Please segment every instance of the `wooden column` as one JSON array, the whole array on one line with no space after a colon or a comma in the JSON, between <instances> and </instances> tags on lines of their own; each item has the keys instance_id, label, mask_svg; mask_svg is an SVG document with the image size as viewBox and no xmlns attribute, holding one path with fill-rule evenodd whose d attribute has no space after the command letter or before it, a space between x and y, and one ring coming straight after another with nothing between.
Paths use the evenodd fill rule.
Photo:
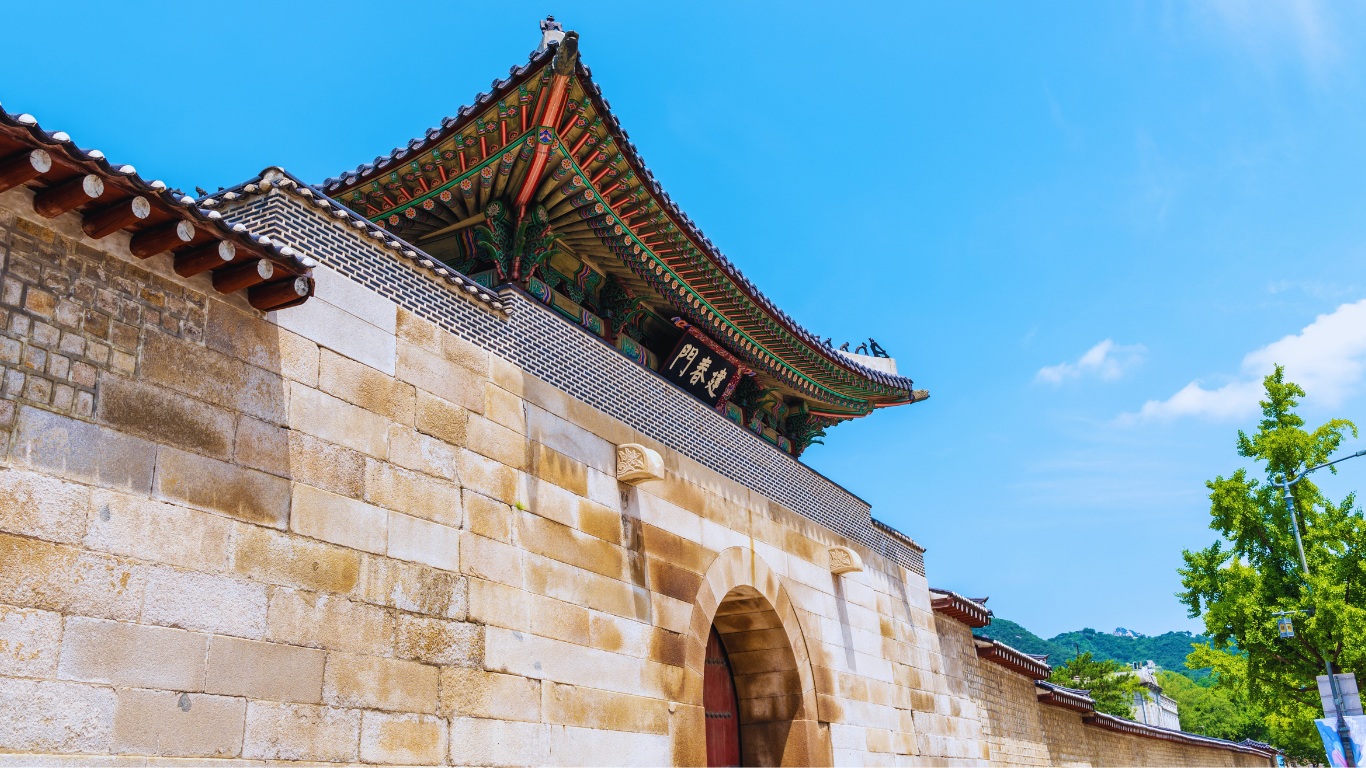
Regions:
<instances>
[{"instance_id":1,"label":"wooden column","mask_svg":"<svg viewBox=\"0 0 1366 768\"><path fill-rule=\"evenodd\" d=\"M137 196L97 211L86 216L83 223L83 229L89 237L100 239L148 217L151 211L151 206L147 197Z\"/></svg>"},{"instance_id":2,"label":"wooden column","mask_svg":"<svg viewBox=\"0 0 1366 768\"><path fill-rule=\"evenodd\" d=\"M139 232L133 236L130 242L130 251L139 258L147 258L187 244L193 240L196 234L194 225L190 221L181 220Z\"/></svg>"},{"instance_id":3,"label":"wooden column","mask_svg":"<svg viewBox=\"0 0 1366 768\"><path fill-rule=\"evenodd\" d=\"M0 193L32 180L45 173L51 169L52 163L49 153L41 149L35 149L19 153L0 162Z\"/></svg>"},{"instance_id":4,"label":"wooden column","mask_svg":"<svg viewBox=\"0 0 1366 768\"><path fill-rule=\"evenodd\" d=\"M98 175L86 174L40 191L35 196L33 204L35 211L46 218L52 218L97 199L105 192L104 181Z\"/></svg>"},{"instance_id":5,"label":"wooden column","mask_svg":"<svg viewBox=\"0 0 1366 768\"><path fill-rule=\"evenodd\" d=\"M236 247L233 243L226 241L218 241L176 256L173 267L176 273L184 277L190 277L212 269L216 269L224 266L233 261L236 255Z\"/></svg>"}]
</instances>

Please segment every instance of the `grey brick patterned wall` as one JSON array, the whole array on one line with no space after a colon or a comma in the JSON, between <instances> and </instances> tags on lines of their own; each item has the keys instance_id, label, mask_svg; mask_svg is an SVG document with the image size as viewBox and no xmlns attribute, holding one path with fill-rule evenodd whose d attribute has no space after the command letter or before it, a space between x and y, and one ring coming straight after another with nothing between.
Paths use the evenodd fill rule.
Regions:
<instances>
[{"instance_id":1,"label":"grey brick patterned wall","mask_svg":"<svg viewBox=\"0 0 1366 768\"><path fill-rule=\"evenodd\" d=\"M401 306L459 336L509 360L530 373L726 477L736 481L924 576L923 551L904 536L872 520L868 504L683 392L652 371L636 364L599 338L553 314L551 310L512 286L501 289L503 300L511 306L511 317L501 317L436 281L345 222L330 219L314 207L276 189L223 208L225 218L290 245Z\"/></svg>"}]
</instances>

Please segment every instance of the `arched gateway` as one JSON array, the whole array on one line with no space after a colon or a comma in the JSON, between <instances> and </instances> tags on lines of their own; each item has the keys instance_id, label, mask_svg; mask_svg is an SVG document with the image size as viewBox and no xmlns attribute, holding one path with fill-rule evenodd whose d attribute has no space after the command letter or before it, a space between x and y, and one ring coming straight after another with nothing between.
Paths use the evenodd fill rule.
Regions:
<instances>
[{"instance_id":1,"label":"arched gateway","mask_svg":"<svg viewBox=\"0 0 1366 768\"><path fill-rule=\"evenodd\" d=\"M791 602L777 576L764 561L747 548L735 547L720 552L709 568L694 604L688 655L688 669L701 674L705 732L695 736L705 738L707 765L803 765L828 762L828 751L817 720L814 684L804 638Z\"/></svg>"}]
</instances>

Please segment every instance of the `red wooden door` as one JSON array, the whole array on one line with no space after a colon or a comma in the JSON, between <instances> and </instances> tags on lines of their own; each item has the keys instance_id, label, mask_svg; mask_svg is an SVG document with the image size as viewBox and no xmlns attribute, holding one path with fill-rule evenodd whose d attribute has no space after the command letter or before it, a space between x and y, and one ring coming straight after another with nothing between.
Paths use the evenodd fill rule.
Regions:
<instances>
[{"instance_id":1,"label":"red wooden door","mask_svg":"<svg viewBox=\"0 0 1366 768\"><path fill-rule=\"evenodd\" d=\"M717 632L714 627L710 633L706 652L704 682L704 701L708 766L740 766L740 734L737 697L728 658Z\"/></svg>"}]
</instances>

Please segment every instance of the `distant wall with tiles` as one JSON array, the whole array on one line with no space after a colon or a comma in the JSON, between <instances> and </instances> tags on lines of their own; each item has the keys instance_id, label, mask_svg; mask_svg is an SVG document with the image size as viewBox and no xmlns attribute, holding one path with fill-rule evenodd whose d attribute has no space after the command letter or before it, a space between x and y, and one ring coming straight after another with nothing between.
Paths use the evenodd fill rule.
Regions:
<instances>
[{"instance_id":1,"label":"distant wall with tiles","mask_svg":"<svg viewBox=\"0 0 1366 768\"><path fill-rule=\"evenodd\" d=\"M84 238L72 217L40 220L25 189L0 194L0 631L0 765L90 760L102 765L144 765L156 759L478 765L705 764L702 689L705 641L714 626L732 653L746 762L757 764L876 764L1058 761L1055 741L1072 725L1020 700L1026 688L979 667L961 633L932 612L919 548L875 527L857 498L694 403L602 344L561 359L527 345L582 344L587 337L512 293L512 317L494 313L369 244L340 240L348 263L298 246L321 260L316 298L270 316L214 292L207 277L179 279L165 258L133 259L121 234L97 243ZM664 477L634 485L617 481L617 446L640 443L663 456ZM600 389L631 394L630 413L569 382L572 363L610 370ZM1110 745L1090 733L1077 759L1149 758L1142 743ZM393 273L405 296L384 294L356 275L366 262ZM833 575L831 547L846 547L862 557L863 570ZM691 420L689 442L655 428L661 414ZM277 192L256 210L305 205ZM258 224L287 239L288 227L264 214Z\"/></svg>"}]
</instances>

